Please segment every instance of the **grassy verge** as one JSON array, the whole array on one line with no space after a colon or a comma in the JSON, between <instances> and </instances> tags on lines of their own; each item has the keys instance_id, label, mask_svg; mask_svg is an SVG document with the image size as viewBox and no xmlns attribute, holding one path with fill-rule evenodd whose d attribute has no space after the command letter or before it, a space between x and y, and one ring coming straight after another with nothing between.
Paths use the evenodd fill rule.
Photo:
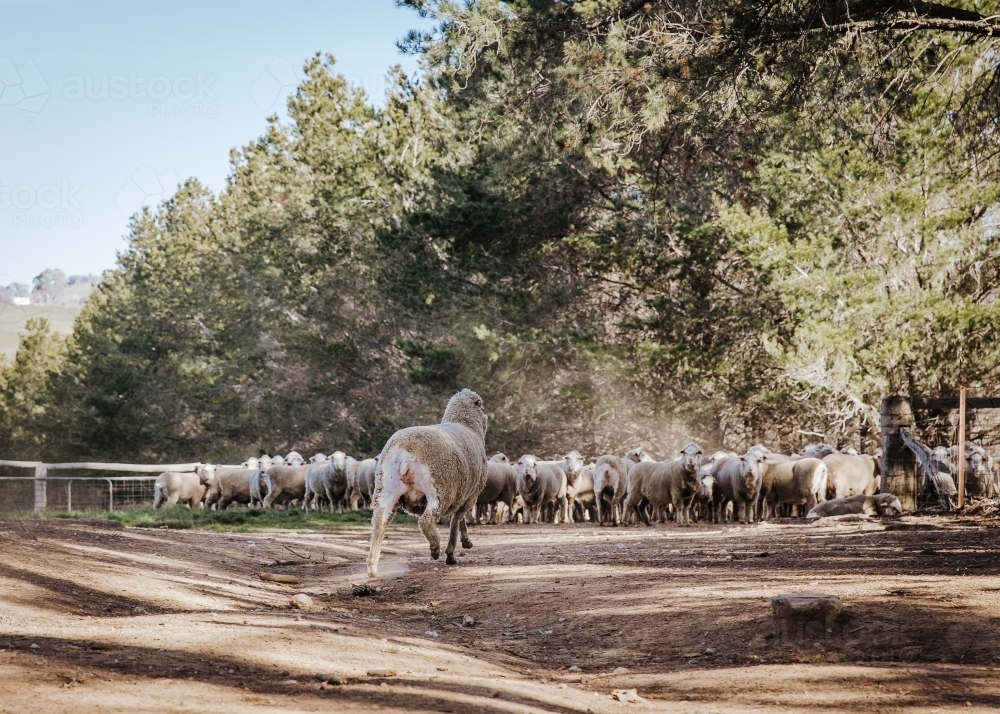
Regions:
<instances>
[{"instance_id":1,"label":"grassy verge","mask_svg":"<svg viewBox=\"0 0 1000 714\"><path fill-rule=\"evenodd\" d=\"M141 508L117 511L75 512L71 513L31 512L4 514L0 520L35 520L47 518L72 519L99 519L114 520L131 527L189 529L221 531L253 531L275 529L335 530L347 527L368 526L371 521L371 511L366 510L332 513L304 512L300 509L292 508L286 510L237 508L218 511L203 509L188 509L185 505L166 509ZM405 514L397 514L394 523L414 523L417 519Z\"/></svg>"}]
</instances>

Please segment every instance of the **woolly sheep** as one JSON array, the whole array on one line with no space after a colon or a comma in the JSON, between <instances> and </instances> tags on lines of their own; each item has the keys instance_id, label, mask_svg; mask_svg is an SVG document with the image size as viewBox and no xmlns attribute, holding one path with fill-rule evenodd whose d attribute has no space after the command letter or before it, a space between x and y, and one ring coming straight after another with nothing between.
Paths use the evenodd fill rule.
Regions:
<instances>
[{"instance_id":1,"label":"woolly sheep","mask_svg":"<svg viewBox=\"0 0 1000 714\"><path fill-rule=\"evenodd\" d=\"M499 522L500 509L495 507L499 503L504 503L510 511L517 493L517 472L505 454L499 453L491 456L487 464L487 478L483 489L477 498L477 508L486 511L493 507L492 522ZM487 513L488 519L491 514Z\"/></svg>"},{"instance_id":2,"label":"woolly sheep","mask_svg":"<svg viewBox=\"0 0 1000 714\"><path fill-rule=\"evenodd\" d=\"M611 455L603 455L597 459L594 475L594 489L598 523L609 521L616 525L620 525L622 513L621 508L627 493L627 480L628 474L634 462L629 459Z\"/></svg>"},{"instance_id":3,"label":"woolly sheep","mask_svg":"<svg viewBox=\"0 0 1000 714\"><path fill-rule=\"evenodd\" d=\"M647 504L665 511L669 505L673 507L677 524L683 526L690 526L690 508L694 498L701 486L699 475L702 450L696 444L688 444L682 450L679 458L662 462L641 462L632 467L628 477L628 492L623 509L623 519L633 510L642 522L649 525L649 519L644 508Z\"/></svg>"},{"instance_id":4,"label":"woolly sheep","mask_svg":"<svg viewBox=\"0 0 1000 714\"><path fill-rule=\"evenodd\" d=\"M809 511L806 517L810 519L851 514L875 515L883 517L894 517L902 514L902 507L898 498L892 494L886 493L885 494L871 495L859 494L844 498L838 498L818 504Z\"/></svg>"},{"instance_id":5,"label":"woolly sheep","mask_svg":"<svg viewBox=\"0 0 1000 714\"><path fill-rule=\"evenodd\" d=\"M565 474L567 481L567 488L566 505L564 515L564 520L571 523L574 519L576 498L578 490L577 483L584 468L585 464L583 458L579 452L575 450L570 450L558 464Z\"/></svg>"},{"instance_id":6,"label":"woolly sheep","mask_svg":"<svg viewBox=\"0 0 1000 714\"><path fill-rule=\"evenodd\" d=\"M296 451L292 451L287 454L284 458L284 465L289 466L300 466L305 463L305 459Z\"/></svg>"},{"instance_id":7,"label":"woolly sheep","mask_svg":"<svg viewBox=\"0 0 1000 714\"><path fill-rule=\"evenodd\" d=\"M362 461L358 463L355 472L354 487L355 491L352 495L352 504L357 503L365 507L369 507L372 502L372 496L375 485L375 475L377 463L377 459L371 458ZM357 506L352 505L355 509Z\"/></svg>"},{"instance_id":8,"label":"woolly sheep","mask_svg":"<svg viewBox=\"0 0 1000 714\"><path fill-rule=\"evenodd\" d=\"M574 486L573 500L575 508L574 512L574 520L596 522L597 518L596 503L594 488L594 480L596 464L592 462L582 468ZM568 486L566 495L570 496Z\"/></svg>"},{"instance_id":9,"label":"woolly sheep","mask_svg":"<svg viewBox=\"0 0 1000 714\"><path fill-rule=\"evenodd\" d=\"M741 457L731 457L727 456L716 461L712 468L712 473L721 496L720 500L715 504L717 519L721 521L722 513L729 501L733 502L733 518L741 523L755 522L758 520L756 507L760 492L764 471L766 467L766 455L760 450L752 449Z\"/></svg>"},{"instance_id":10,"label":"woolly sheep","mask_svg":"<svg viewBox=\"0 0 1000 714\"><path fill-rule=\"evenodd\" d=\"M211 482L205 475L205 470L197 472L163 472L157 478L154 484L154 508L171 507L180 502L186 503L190 508L203 505L203 501Z\"/></svg>"},{"instance_id":11,"label":"woolly sheep","mask_svg":"<svg viewBox=\"0 0 1000 714\"><path fill-rule=\"evenodd\" d=\"M319 499L324 499L329 503L331 512L343 505L347 488L347 458L345 453L337 450L329 459L313 462L306 467L306 479L304 496L302 506L305 511L314 508L323 509Z\"/></svg>"},{"instance_id":12,"label":"woolly sheep","mask_svg":"<svg viewBox=\"0 0 1000 714\"><path fill-rule=\"evenodd\" d=\"M246 505L250 503L250 479L257 470L234 468L226 468L220 469L212 465L206 465L202 468L211 484L205 499L205 506L210 507L215 505L218 510L223 510L233 503L237 503Z\"/></svg>"},{"instance_id":13,"label":"woolly sheep","mask_svg":"<svg viewBox=\"0 0 1000 714\"><path fill-rule=\"evenodd\" d=\"M249 506L255 508L262 508L264 499L266 492L263 482L263 474L267 471L262 464L271 462L269 458L266 462L261 461L262 465L255 469L250 478L249 488L250 496Z\"/></svg>"},{"instance_id":14,"label":"woolly sheep","mask_svg":"<svg viewBox=\"0 0 1000 714\"><path fill-rule=\"evenodd\" d=\"M804 506L807 511L825 499L828 470L823 461L815 458L809 457L796 460L784 455L769 453L763 475L759 501L762 519L777 515L777 507L782 504L793 506Z\"/></svg>"},{"instance_id":15,"label":"woolly sheep","mask_svg":"<svg viewBox=\"0 0 1000 714\"><path fill-rule=\"evenodd\" d=\"M828 469L827 496L838 499L859 494L868 496L874 494L878 487L878 469L875 459L870 456L853 455L837 452L821 458Z\"/></svg>"},{"instance_id":16,"label":"woolly sheep","mask_svg":"<svg viewBox=\"0 0 1000 714\"><path fill-rule=\"evenodd\" d=\"M838 450L829 444L820 442L807 445L794 455L795 457L808 458L817 458L822 459L831 454L839 453Z\"/></svg>"},{"instance_id":17,"label":"woolly sheep","mask_svg":"<svg viewBox=\"0 0 1000 714\"><path fill-rule=\"evenodd\" d=\"M279 503L301 502L304 498L307 465L289 466L273 466L261 476L262 489L266 494L263 500L264 508L270 508Z\"/></svg>"},{"instance_id":18,"label":"woolly sheep","mask_svg":"<svg viewBox=\"0 0 1000 714\"><path fill-rule=\"evenodd\" d=\"M526 523L536 523L544 521L543 512L552 507L552 522L559 523L560 516L565 517L567 484L566 475L557 461L542 461L530 454L525 454L517 461L518 491L525 503Z\"/></svg>"},{"instance_id":19,"label":"woolly sheep","mask_svg":"<svg viewBox=\"0 0 1000 714\"><path fill-rule=\"evenodd\" d=\"M388 523L397 507L418 516L418 523L430 546L431 558L438 559L441 541L435 524L440 517L452 516L446 552L447 564L458 564L454 552L460 530L463 548L471 548L466 519L487 479L487 462L485 443L488 420L481 397L467 388L451 397L440 424L405 428L390 437L377 460L373 498L372 532L368 560L368 575L374 577L377 573L381 546Z\"/></svg>"},{"instance_id":20,"label":"woolly sheep","mask_svg":"<svg viewBox=\"0 0 1000 714\"><path fill-rule=\"evenodd\" d=\"M625 454L624 458L634 463L651 463L656 461L650 456L641 448L636 448L629 451Z\"/></svg>"},{"instance_id":21,"label":"woolly sheep","mask_svg":"<svg viewBox=\"0 0 1000 714\"><path fill-rule=\"evenodd\" d=\"M345 497L347 509L356 510L359 508L359 503L361 496L360 492L357 487L357 473L359 461L352 457L348 456L346 472L347 474L347 491Z\"/></svg>"}]
</instances>

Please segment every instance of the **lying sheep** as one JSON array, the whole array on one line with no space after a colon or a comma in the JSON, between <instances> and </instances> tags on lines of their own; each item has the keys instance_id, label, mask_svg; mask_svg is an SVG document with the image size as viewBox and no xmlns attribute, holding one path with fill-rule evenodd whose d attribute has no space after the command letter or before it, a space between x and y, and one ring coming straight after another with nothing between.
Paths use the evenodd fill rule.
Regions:
<instances>
[{"instance_id":1,"label":"lying sheep","mask_svg":"<svg viewBox=\"0 0 1000 714\"><path fill-rule=\"evenodd\" d=\"M306 467L305 489L302 506L305 511L314 508L322 511L321 499L329 503L331 512L342 507L347 489L347 458L345 452L337 451L329 458L313 462Z\"/></svg>"},{"instance_id":2,"label":"lying sheep","mask_svg":"<svg viewBox=\"0 0 1000 714\"><path fill-rule=\"evenodd\" d=\"M834 499L818 504L809 511L806 517L810 519L853 514L876 515L882 517L894 517L902 514L902 507L898 498L892 494L885 493L883 494L871 495L859 494L843 498Z\"/></svg>"},{"instance_id":3,"label":"lying sheep","mask_svg":"<svg viewBox=\"0 0 1000 714\"><path fill-rule=\"evenodd\" d=\"M481 397L471 390L465 389L451 397L439 425L409 427L396 432L385 445L377 461L373 499L372 531L368 564L368 576L376 576L381 545L388 522L398 506L418 517L418 523L430 546L431 558L438 559L440 550L440 540L436 525L438 518L451 515L449 537L445 552L447 564L458 564L454 552L460 530L463 548L472 548L466 520L486 482L487 466L485 442L488 421Z\"/></svg>"},{"instance_id":4,"label":"lying sheep","mask_svg":"<svg viewBox=\"0 0 1000 714\"><path fill-rule=\"evenodd\" d=\"M204 470L196 472L163 472L157 478L154 484L154 508L171 507L179 503L186 503L190 509L202 505L211 482Z\"/></svg>"},{"instance_id":5,"label":"lying sheep","mask_svg":"<svg viewBox=\"0 0 1000 714\"><path fill-rule=\"evenodd\" d=\"M628 474L634 462L629 459L611 455L603 455L597 459L594 474L594 490L598 524L609 521L617 526L622 522L622 505L627 494L627 482Z\"/></svg>"},{"instance_id":6,"label":"lying sheep","mask_svg":"<svg viewBox=\"0 0 1000 714\"><path fill-rule=\"evenodd\" d=\"M275 505L301 503L305 495L306 473L309 467L303 465L291 466L273 466L264 473L261 480L262 484L262 489L265 493L262 505L266 508L271 508Z\"/></svg>"},{"instance_id":7,"label":"lying sheep","mask_svg":"<svg viewBox=\"0 0 1000 714\"><path fill-rule=\"evenodd\" d=\"M543 521L543 512L552 509L552 523L558 523L560 516L566 513L566 491L567 487L566 474L557 462L540 460L529 454L525 454L517 462L517 479L518 493L522 496L525 505L526 523L538 523Z\"/></svg>"},{"instance_id":8,"label":"lying sheep","mask_svg":"<svg viewBox=\"0 0 1000 714\"><path fill-rule=\"evenodd\" d=\"M695 495L701 486L699 475L702 450L696 444L687 444L682 451L679 458L662 462L640 462L631 468L628 478L628 491L623 510L623 519L633 511L646 526L651 523L644 507L647 504L665 511L669 507L673 508L678 525L690 526L690 509Z\"/></svg>"},{"instance_id":9,"label":"lying sheep","mask_svg":"<svg viewBox=\"0 0 1000 714\"><path fill-rule=\"evenodd\" d=\"M257 469L225 468L220 469L212 465L204 465L205 478L211 483L205 499L205 506L210 507L215 505L218 510L223 510L233 503L248 505L250 501L250 480Z\"/></svg>"},{"instance_id":10,"label":"lying sheep","mask_svg":"<svg viewBox=\"0 0 1000 714\"><path fill-rule=\"evenodd\" d=\"M756 507L760 493L766 462L766 455L762 450L752 449L741 457L724 457L715 462L712 468L712 473L722 498L715 504L716 520L720 520L728 502L733 502L733 518L741 523L755 522L759 519Z\"/></svg>"},{"instance_id":11,"label":"lying sheep","mask_svg":"<svg viewBox=\"0 0 1000 714\"><path fill-rule=\"evenodd\" d=\"M487 476L485 485L477 498L477 523L480 509L487 512L487 518L495 523L499 522L500 509L496 507L499 503L505 504L509 511L513 506L514 500L517 494L517 471L510 463L508 457L501 452L492 456L487 463ZM488 512L492 507L493 513Z\"/></svg>"}]
</instances>

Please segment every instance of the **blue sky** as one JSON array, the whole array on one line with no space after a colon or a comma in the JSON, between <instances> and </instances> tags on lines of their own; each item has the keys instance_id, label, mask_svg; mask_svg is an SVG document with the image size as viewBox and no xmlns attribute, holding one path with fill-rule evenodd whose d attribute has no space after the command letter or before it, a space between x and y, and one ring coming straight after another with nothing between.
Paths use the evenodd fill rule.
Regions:
<instances>
[{"instance_id":1,"label":"blue sky","mask_svg":"<svg viewBox=\"0 0 1000 714\"><path fill-rule=\"evenodd\" d=\"M44 268L60 268L68 274L97 273L114 265L117 253L124 250L128 216L145 203L153 203L174 191L177 182L194 175L217 192L229 172L229 152L263 133L267 114L284 114L284 99L293 89L304 61L318 51L334 53L339 71L376 98L383 95L388 68L400 63L410 75L417 71L417 59L400 54L394 43L410 29L428 26L414 12L396 7L394 0L347 0L221 3L178 0L171 2L10 2L0 0L0 284L29 281Z\"/></svg>"}]
</instances>

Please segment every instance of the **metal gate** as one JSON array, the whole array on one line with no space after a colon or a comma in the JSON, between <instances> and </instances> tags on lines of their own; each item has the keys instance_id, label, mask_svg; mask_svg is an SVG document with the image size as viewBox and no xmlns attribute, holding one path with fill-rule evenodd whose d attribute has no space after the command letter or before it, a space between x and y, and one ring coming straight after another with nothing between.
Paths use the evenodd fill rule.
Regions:
<instances>
[{"instance_id":1,"label":"metal gate","mask_svg":"<svg viewBox=\"0 0 1000 714\"><path fill-rule=\"evenodd\" d=\"M156 476L98 477L59 477L49 476L45 478L25 477L0 477L0 513L47 510L64 512L105 510L109 511L152 506Z\"/></svg>"}]
</instances>

